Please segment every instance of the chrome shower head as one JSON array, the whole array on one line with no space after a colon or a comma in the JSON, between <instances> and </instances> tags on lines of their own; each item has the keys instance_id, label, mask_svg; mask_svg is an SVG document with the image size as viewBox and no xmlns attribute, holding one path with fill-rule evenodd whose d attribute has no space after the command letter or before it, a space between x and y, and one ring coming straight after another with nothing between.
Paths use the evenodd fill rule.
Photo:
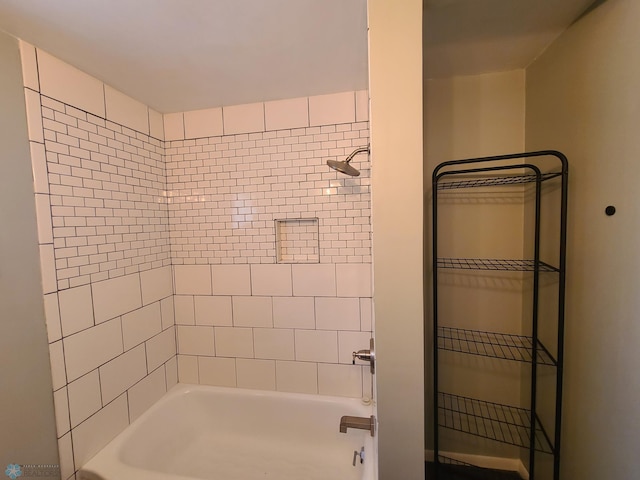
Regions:
<instances>
[{"instance_id":1,"label":"chrome shower head","mask_svg":"<svg viewBox=\"0 0 640 480\"><path fill-rule=\"evenodd\" d=\"M345 161L328 160L327 165L331 168L341 173L351 176L359 176L360 172L355 168Z\"/></svg>"},{"instance_id":2,"label":"chrome shower head","mask_svg":"<svg viewBox=\"0 0 640 480\"><path fill-rule=\"evenodd\" d=\"M360 172L355 168L350 165L350 163L354 156L360 153L369 153L370 151L369 146L358 148L351 153L344 161L328 160L327 165L331 168L337 171L345 174L351 176L359 176Z\"/></svg>"}]
</instances>

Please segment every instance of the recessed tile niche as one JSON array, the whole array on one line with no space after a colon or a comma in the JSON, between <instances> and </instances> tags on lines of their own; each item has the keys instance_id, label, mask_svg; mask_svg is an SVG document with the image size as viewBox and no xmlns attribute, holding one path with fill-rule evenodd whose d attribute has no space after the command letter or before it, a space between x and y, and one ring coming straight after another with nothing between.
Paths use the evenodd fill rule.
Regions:
<instances>
[{"instance_id":1,"label":"recessed tile niche","mask_svg":"<svg viewBox=\"0 0 640 480\"><path fill-rule=\"evenodd\" d=\"M275 219L276 239L276 247L277 263L319 263L319 222L318 218L307 218L303 219Z\"/></svg>"}]
</instances>

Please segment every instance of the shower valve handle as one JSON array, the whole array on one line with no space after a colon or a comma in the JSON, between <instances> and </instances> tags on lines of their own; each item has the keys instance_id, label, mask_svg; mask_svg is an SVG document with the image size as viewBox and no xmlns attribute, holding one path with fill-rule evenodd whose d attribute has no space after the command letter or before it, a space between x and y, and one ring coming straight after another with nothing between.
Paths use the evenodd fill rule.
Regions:
<instances>
[{"instance_id":1,"label":"shower valve handle","mask_svg":"<svg viewBox=\"0 0 640 480\"><path fill-rule=\"evenodd\" d=\"M374 340L372 337L370 340L370 349L365 349L357 351L352 351L352 364L355 365L356 358L357 359L370 362L370 369L372 374L376 373L375 372L375 359Z\"/></svg>"}]
</instances>

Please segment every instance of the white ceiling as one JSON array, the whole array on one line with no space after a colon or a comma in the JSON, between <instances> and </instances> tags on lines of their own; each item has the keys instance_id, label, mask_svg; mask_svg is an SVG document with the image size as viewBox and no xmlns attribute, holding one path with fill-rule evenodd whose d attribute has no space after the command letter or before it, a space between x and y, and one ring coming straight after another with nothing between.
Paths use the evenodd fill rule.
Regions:
<instances>
[{"instance_id":1,"label":"white ceiling","mask_svg":"<svg viewBox=\"0 0 640 480\"><path fill-rule=\"evenodd\" d=\"M425 70L428 78L439 78L499 71L504 71L526 67L572 23L595 0L424 0L425 8L424 21L425 57Z\"/></svg>"},{"instance_id":2,"label":"white ceiling","mask_svg":"<svg viewBox=\"0 0 640 480\"><path fill-rule=\"evenodd\" d=\"M366 0L0 0L0 28L39 47L163 113L345 91L366 89L368 85ZM425 71L429 78L507 70L525 67L551 43L594 0L425 0Z\"/></svg>"},{"instance_id":3,"label":"white ceiling","mask_svg":"<svg viewBox=\"0 0 640 480\"><path fill-rule=\"evenodd\" d=\"M0 28L39 47L163 113L345 91L366 89L368 84L366 0L0 0Z\"/></svg>"}]
</instances>

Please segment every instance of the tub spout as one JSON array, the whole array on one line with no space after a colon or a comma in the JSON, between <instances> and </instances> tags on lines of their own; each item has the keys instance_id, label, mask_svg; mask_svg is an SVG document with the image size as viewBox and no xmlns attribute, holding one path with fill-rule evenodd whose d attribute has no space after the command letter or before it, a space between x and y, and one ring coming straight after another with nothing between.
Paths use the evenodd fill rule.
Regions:
<instances>
[{"instance_id":1,"label":"tub spout","mask_svg":"<svg viewBox=\"0 0 640 480\"><path fill-rule=\"evenodd\" d=\"M375 425L376 419L372 414L369 418L365 417L346 416L342 416L340 422L340 433L346 433L348 428L362 429L370 431L371 436L375 436Z\"/></svg>"}]
</instances>

